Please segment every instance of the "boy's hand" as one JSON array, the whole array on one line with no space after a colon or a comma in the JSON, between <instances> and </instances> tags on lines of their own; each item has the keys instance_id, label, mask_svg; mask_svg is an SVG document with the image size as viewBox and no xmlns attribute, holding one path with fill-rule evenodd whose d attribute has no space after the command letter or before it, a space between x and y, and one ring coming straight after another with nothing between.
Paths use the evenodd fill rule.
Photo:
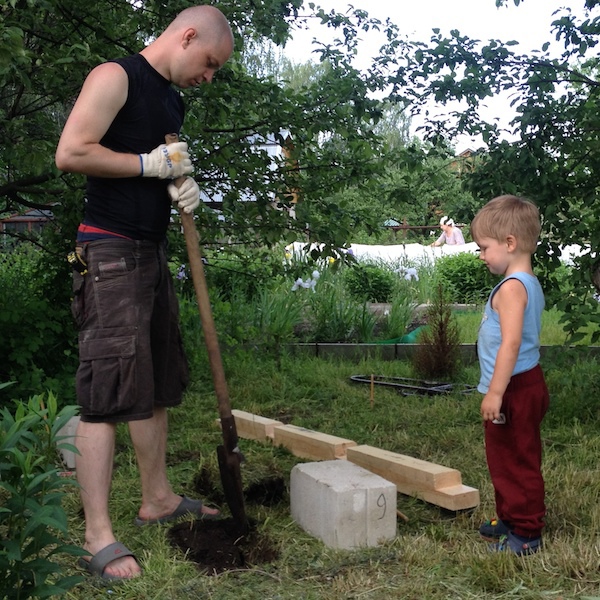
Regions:
<instances>
[{"instance_id":1,"label":"boy's hand","mask_svg":"<svg viewBox=\"0 0 600 600\"><path fill-rule=\"evenodd\" d=\"M480 412L484 421L491 421L499 418L502 404L502 396L491 393L488 392L484 397L481 406Z\"/></svg>"}]
</instances>

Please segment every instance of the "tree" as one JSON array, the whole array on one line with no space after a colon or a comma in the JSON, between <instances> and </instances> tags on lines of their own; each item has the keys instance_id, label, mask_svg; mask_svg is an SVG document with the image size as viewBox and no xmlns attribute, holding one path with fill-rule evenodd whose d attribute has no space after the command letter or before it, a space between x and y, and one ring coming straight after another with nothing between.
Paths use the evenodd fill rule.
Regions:
<instances>
[{"instance_id":1,"label":"tree","mask_svg":"<svg viewBox=\"0 0 600 600\"><path fill-rule=\"evenodd\" d=\"M575 244L583 246L583 254L576 258L573 291L559 300L558 306L568 312L568 324L571 332L591 323L600 323L600 307L592 293L600 290L600 202L598 181L600 176L600 142L597 135L600 119L597 108L600 86L596 48L600 31L599 0L585 0L585 17L577 19L568 8L558 12L549 33L563 44L564 49L559 56L550 55L550 42L530 55L517 54L513 42L472 40L453 30L447 38L436 29L429 43L391 40L389 46L394 48L391 96L409 102L413 111L419 111L429 101L453 107L449 117L431 118L424 128L424 137L435 145L455 138L458 134L481 135L487 147L482 149L478 167L468 179L468 186L482 203L501 193L512 193L529 197L537 203L543 215L543 239L537 258L549 279L559 262L560 246ZM484 120L480 111L485 99L508 92L517 115L509 127L514 141L508 141L497 123ZM391 69L391 50L386 53L386 66ZM600 328L596 328L593 339L600 340Z\"/></svg>"},{"instance_id":2,"label":"tree","mask_svg":"<svg viewBox=\"0 0 600 600\"><path fill-rule=\"evenodd\" d=\"M346 42L336 48L336 58L322 76L295 89L240 61L244 40L254 45L263 43L284 44L303 0L252 2L224 2L221 7L238 32L236 56L218 75L215 85L184 91L188 112L183 135L190 145L195 162L196 179L208 194L223 196L224 222L200 214L203 242L234 233L237 240L270 243L286 235L296 238L306 227L286 217L287 213L272 208L274 194L283 207L291 202L290 190L297 191L301 199L318 204L323 196L368 178L378 165L372 160L380 144L372 128L380 116L379 101L367 97L370 86L341 50L356 34L352 15L344 18ZM102 60L137 51L188 3L184 2L101 0L88 7L75 0L15 0L1 9L0 64L0 133L7 142L0 151L0 215L54 203L64 241L72 239L82 204L83 178L56 172L53 163L54 150L67 112L87 73ZM256 142L285 130L291 133L293 144L291 161L280 160L274 169L266 153L257 151ZM309 228L311 238L338 245L346 236L349 223L341 219L335 227ZM256 201L241 205L238 199L249 195ZM364 25L369 20L361 12L356 19ZM61 220L63 210L72 218L67 224ZM226 231L214 231L215 225Z\"/></svg>"},{"instance_id":3,"label":"tree","mask_svg":"<svg viewBox=\"0 0 600 600\"><path fill-rule=\"evenodd\" d=\"M597 272L600 205L597 187L600 146L594 133L599 125L595 108L599 85L594 51L599 31L598 0L585 0L590 17L578 21L567 8L556 17L552 33L564 43L564 53L552 58L546 46L530 56L517 54L511 43L473 41L454 31L446 38L437 31L428 43L404 40L395 24L370 18L366 12L349 7L345 13L326 12L302 0L228 0L219 4L237 32L235 57L218 74L213 85L184 91L188 112L183 132L194 158L196 179L207 194L223 197L223 220L204 210L197 216L203 244L229 236L237 241L267 244L300 237L338 247L348 239L356 218L336 202L346 189L378 184L388 165L379 158L388 154L384 132L378 127L386 109L419 111L430 98L442 104L461 100L462 107L444 120L430 119L423 133L425 145L400 147L393 159L411 169L422 164L424 148L445 151L458 133L481 134L487 146L475 174L465 179L480 203L501 192L517 192L535 199L544 214L543 256L551 269L558 261L558 244L581 243L591 250L577 261L578 294L563 300L563 307L571 312L573 328L597 317L598 307L591 299L593 273ZM52 159L64 118L88 71L102 60L137 51L189 3L185 0L100 0L87 6L76 0L11 0L0 7L0 133L5 142L0 149L0 215L51 204L57 217L52 249L58 258L70 246L82 210L83 177L56 172ZM293 86L244 60L244 45L282 44L305 19L315 20L338 34L331 43L315 42L320 76L295 79ZM478 111L485 98L510 90L518 116L511 126L517 142L505 142L496 123L483 121ZM383 30L387 41L364 73L352 66L360 34L371 29ZM275 162L256 146L257 140L280 135L283 130L291 133L290 157ZM285 208L296 198L310 206L307 222L290 218L287 212L274 207ZM251 196L254 202L239 202Z\"/></svg>"}]
</instances>

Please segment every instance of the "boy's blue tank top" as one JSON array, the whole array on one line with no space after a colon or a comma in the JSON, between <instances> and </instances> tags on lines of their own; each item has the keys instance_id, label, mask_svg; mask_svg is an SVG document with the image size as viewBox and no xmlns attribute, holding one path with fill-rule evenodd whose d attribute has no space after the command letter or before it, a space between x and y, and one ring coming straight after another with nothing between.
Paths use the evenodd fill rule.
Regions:
<instances>
[{"instance_id":1,"label":"boy's blue tank top","mask_svg":"<svg viewBox=\"0 0 600 600\"><path fill-rule=\"evenodd\" d=\"M528 297L524 315L522 340L517 359L512 376L530 370L538 364L540 355L539 349L540 345L541 318L545 303L542 289L538 280L535 276L522 272L517 272L503 279L492 291L486 304L478 335L477 348L481 374L478 386L478 391L484 394L488 391L501 341L499 314L491 308L492 298L499 288L509 279L517 279L524 285Z\"/></svg>"}]
</instances>

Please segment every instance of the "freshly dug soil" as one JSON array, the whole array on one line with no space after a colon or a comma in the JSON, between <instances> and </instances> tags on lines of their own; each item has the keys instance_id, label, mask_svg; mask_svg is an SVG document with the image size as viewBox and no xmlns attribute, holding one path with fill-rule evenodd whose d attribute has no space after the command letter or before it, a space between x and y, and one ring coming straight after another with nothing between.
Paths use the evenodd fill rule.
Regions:
<instances>
[{"instance_id":1,"label":"freshly dug soil","mask_svg":"<svg viewBox=\"0 0 600 600\"><path fill-rule=\"evenodd\" d=\"M276 560L279 554L272 541L264 534L258 531L256 522L249 519L249 525L246 531L240 531L240 524L231 517L213 520L196 520L179 523L169 529L168 537L172 545L185 553L187 559L197 564L198 568L208 574L215 575L227 570L249 568L256 565L268 563ZM285 485L282 478L272 478L254 484L244 491L244 498L246 505L253 504L272 506L282 501L285 491ZM201 473L196 482L196 487L202 487L205 496L210 496L205 488L211 487L205 473Z\"/></svg>"},{"instance_id":2,"label":"freshly dug soil","mask_svg":"<svg viewBox=\"0 0 600 600\"><path fill-rule=\"evenodd\" d=\"M227 570L249 568L254 565L272 562L278 557L278 553L268 538L260 534L256 528L256 523L250 523L248 531L244 534L240 534L239 524L230 518L215 520L198 520L180 523L170 529L168 535L172 544L186 553L186 558L197 564L198 568L210 575L215 575Z\"/></svg>"}]
</instances>

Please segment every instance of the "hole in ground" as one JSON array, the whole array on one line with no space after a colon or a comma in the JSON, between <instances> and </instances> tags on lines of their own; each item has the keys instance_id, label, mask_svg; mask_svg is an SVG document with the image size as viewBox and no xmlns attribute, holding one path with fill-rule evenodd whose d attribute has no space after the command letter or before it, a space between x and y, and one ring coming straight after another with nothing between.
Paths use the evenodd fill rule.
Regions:
<instances>
[{"instance_id":1,"label":"hole in ground","mask_svg":"<svg viewBox=\"0 0 600 600\"><path fill-rule=\"evenodd\" d=\"M168 538L173 546L183 551L187 559L195 563L201 571L213 575L229 570L249 568L256 565L270 563L278 558L279 552L267 535L258 531L256 522L249 519L248 531L241 535L239 525L232 517L214 520L197 520L179 523L169 529ZM252 484L244 492L245 506L252 505L274 506L285 498L285 483L282 477L271 477ZM214 485L209 472L204 468L194 480L194 490L206 498L225 500L221 491Z\"/></svg>"},{"instance_id":2,"label":"hole in ground","mask_svg":"<svg viewBox=\"0 0 600 600\"><path fill-rule=\"evenodd\" d=\"M199 569L210 575L215 575L228 570L250 568L255 565L268 563L277 560L279 553L269 538L257 530L255 522L250 522L248 530L245 535L240 535L238 523L233 518L213 520L198 520L177 524L169 530L168 537L172 545L185 552L187 559L197 564Z\"/></svg>"}]
</instances>

